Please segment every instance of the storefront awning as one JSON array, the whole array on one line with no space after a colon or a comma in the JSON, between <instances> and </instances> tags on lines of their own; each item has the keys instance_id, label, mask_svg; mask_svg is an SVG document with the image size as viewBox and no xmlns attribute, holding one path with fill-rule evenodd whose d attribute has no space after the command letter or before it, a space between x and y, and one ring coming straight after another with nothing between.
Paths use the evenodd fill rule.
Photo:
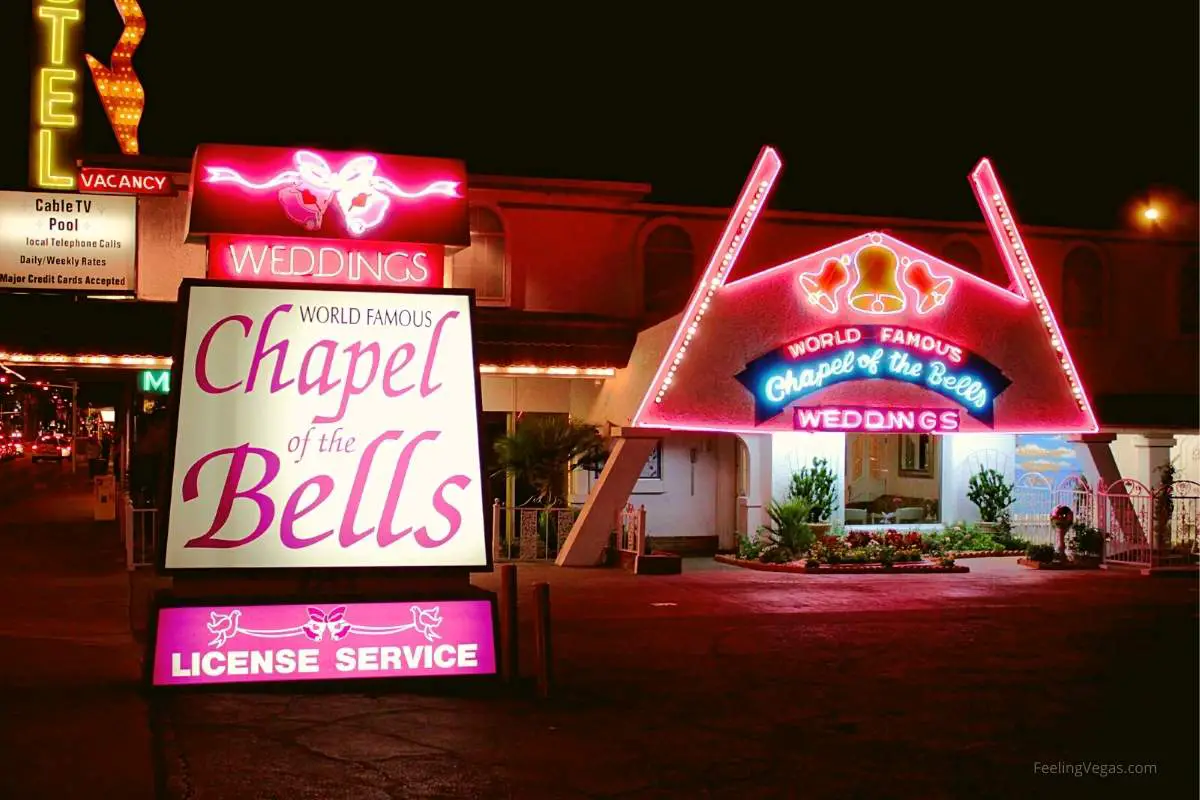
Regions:
<instances>
[{"instance_id":1,"label":"storefront awning","mask_svg":"<svg viewBox=\"0 0 1200 800\"><path fill-rule=\"evenodd\" d=\"M10 294L0 296L0 353L167 357L171 356L176 304L76 298L68 296ZM507 309L479 308L477 322L480 364L550 368L617 369L626 366L636 338L636 323L627 320L571 314L516 311Z\"/></svg>"}]
</instances>

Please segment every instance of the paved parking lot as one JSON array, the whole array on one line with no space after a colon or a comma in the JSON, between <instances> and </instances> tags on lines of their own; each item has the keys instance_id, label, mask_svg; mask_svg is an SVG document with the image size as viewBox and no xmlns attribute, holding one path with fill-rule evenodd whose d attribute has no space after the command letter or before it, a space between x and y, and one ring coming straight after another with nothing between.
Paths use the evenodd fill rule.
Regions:
<instances>
[{"instance_id":1,"label":"paved parking lot","mask_svg":"<svg viewBox=\"0 0 1200 800\"><path fill-rule=\"evenodd\" d=\"M688 561L683 576L637 578L615 570L562 571L546 566L519 568L525 664L529 668L531 585L541 579L552 584L558 683L554 698L539 702L526 682L515 691L485 690L454 696L415 692L402 682L371 693L316 694L305 690L163 694L149 704L138 683L138 649L127 631L128 584L113 523L91 523L86 482L58 467L23 463L1 464L0 614L0 797L240 800L311 798L680 798L1196 796L1197 596L1195 579L1151 579L1108 573L1057 573L1020 569L1012 558L971 560L968 575L798 576L745 571L704 560ZM1154 775L1098 777L1099 765L1152 765ZM495 574L476 581L495 589Z\"/></svg>"},{"instance_id":2,"label":"paved parking lot","mask_svg":"<svg viewBox=\"0 0 1200 800\"><path fill-rule=\"evenodd\" d=\"M759 573L692 560L681 577L636 577L613 571L561 571L546 567L521 567L522 609L529 611L534 580L552 583L559 682L554 699L538 702L530 694L452 697L393 693L333 695L257 693L175 696L162 706L172 734L166 760L173 796L184 798L578 798L977 797L1107 795L1135 791L1144 797L1177 797L1195 785L1196 591L1191 580L1152 580L1102 573L1047 573L1019 568L1013 559L971 560L968 575L903 576L794 576ZM1158 775L1102 778L1035 774L1035 763L1154 764ZM494 576L477 581L493 589Z\"/></svg>"}]
</instances>

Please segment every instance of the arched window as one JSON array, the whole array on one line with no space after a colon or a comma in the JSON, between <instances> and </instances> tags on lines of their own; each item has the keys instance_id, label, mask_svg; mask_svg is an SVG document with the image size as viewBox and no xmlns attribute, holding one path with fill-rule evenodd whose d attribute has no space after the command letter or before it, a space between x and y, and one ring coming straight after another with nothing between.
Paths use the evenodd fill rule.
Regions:
<instances>
[{"instance_id":1,"label":"arched window","mask_svg":"<svg viewBox=\"0 0 1200 800\"><path fill-rule=\"evenodd\" d=\"M1104 298L1104 269L1100 256L1092 247L1077 246L1068 253L1063 263L1062 288L1063 323L1070 329L1097 329L1103 326Z\"/></svg>"},{"instance_id":2,"label":"arched window","mask_svg":"<svg viewBox=\"0 0 1200 800\"><path fill-rule=\"evenodd\" d=\"M645 312L649 315L665 317L681 311L694 287L694 254L691 240L686 231L676 225L663 225L652 231L645 241L643 247L643 300Z\"/></svg>"},{"instance_id":3,"label":"arched window","mask_svg":"<svg viewBox=\"0 0 1200 800\"><path fill-rule=\"evenodd\" d=\"M953 265L964 269L978 276L983 276L983 260L979 250L971 243L963 240L952 240L943 247L942 254L943 259Z\"/></svg>"},{"instance_id":4,"label":"arched window","mask_svg":"<svg viewBox=\"0 0 1200 800\"><path fill-rule=\"evenodd\" d=\"M451 256L448 261L451 284L454 288L473 288L476 292L476 299L481 302L503 302L507 300L507 267L505 231L500 217L492 210L482 207L471 207L470 212L470 246Z\"/></svg>"},{"instance_id":5,"label":"arched window","mask_svg":"<svg viewBox=\"0 0 1200 800\"><path fill-rule=\"evenodd\" d=\"M1180 266L1180 271L1178 293L1179 327L1180 333L1193 335L1200 332L1200 263L1194 255L1189 261Z\"/></svg>"}]
</instances>

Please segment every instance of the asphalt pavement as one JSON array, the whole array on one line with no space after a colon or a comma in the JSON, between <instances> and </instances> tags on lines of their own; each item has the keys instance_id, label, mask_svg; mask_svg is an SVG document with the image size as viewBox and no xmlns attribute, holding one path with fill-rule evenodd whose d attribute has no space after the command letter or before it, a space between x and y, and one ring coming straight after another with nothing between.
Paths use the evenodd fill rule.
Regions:
<instances>
[{"instance_id":1,"label":"asphalt pavement","mask_svg":"<svg viewBox=\"0 0 1200 800\"><path fill-rule=\"evenodd\" d=\"M68 463L48 462L33 464L26 458L0 464L0 665L0 798L27 800L81 798L136 800L155 796L152 752L146 707L138 682L140 653L128 629L128 580L115 522L93 522L91 485L85 467L72 475Z\"/></svg>"},{"instance_id":2,"label":"asphalt pavement","mask_svg":"<svg viewBox=\"0 0 1200 800\"><path fill-rule=\"evenodd\" d=\"M1195 797L1197 793L1197 587L1195 579L1149 579L1100 571L1066 573L1023 569L1012 559L971 559L969 574L820 576L761 573L690 559L680 576L632 576L617 570L559 570L548 565L520 567L524 680L517 688L434 693L397 682L324 694L294 686L249 691L161 692L150 705L138 682L138 649L128 632L128 585L114 523L92 523L87 479L59 465L0 464L0 762L0 798L169 798L181 800L335 800L671 798L820 798ZM538 700L530 688L532 587L537 580L551 583L557 682L551 699ZM475 579L483 588L496 588L495 574Z\"/></svg>"}]
</instances>

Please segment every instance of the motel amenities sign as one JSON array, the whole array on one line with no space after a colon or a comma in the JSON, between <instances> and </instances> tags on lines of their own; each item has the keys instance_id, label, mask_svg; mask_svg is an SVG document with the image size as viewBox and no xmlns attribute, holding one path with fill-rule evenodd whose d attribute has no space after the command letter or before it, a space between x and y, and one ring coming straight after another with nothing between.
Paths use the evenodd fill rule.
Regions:
<instances>
[{"instance_id":1,"label":"motel amenities sign","mask_svg":"<svg viewBox=\"0 0 1200 800\"><path fill-rule=\"evenodd\" d=\"M186 280L180 294L187 318L183 349L172 374L178 414L165 558L166 569L396 567L489 567L491 558L484 526L483 474L478 423L480 403L470 293L455 291L390 292Z\"/></svg>"},{"instance_id":2,"label":"motel amenities sign","mask_svg":"<svg viewBox=\"0 0 1200 800\"><path fill-rule=\"evenodd\" d=\"M91 294L114 293L132 293L136 291L136 198L60 193L44 193L0 191L0 289L18 289L24 291L73 291Z\"/></svg>"}]
</instances>

